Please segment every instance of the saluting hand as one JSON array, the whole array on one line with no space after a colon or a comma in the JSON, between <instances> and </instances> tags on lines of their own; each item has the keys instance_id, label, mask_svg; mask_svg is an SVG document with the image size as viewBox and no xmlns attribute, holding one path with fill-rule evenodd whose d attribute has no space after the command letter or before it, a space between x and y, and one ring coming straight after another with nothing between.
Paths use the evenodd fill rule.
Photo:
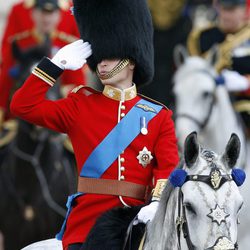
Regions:
<instances>
[{"instance_id":1,"label":"saluting hand","mask_svg":"<svg viewBox=\"0 0 250 250\"><path fill-rule=\"evenodd\" d=\"M91 56L92 52L91 46L88 42L84 42L82 39L76 41L61 48L51 60L51 62L58 66L59 67L64 70L76 70L81 68L86 63L86 59L90 56Z\"/></svg>"}]
</instances>

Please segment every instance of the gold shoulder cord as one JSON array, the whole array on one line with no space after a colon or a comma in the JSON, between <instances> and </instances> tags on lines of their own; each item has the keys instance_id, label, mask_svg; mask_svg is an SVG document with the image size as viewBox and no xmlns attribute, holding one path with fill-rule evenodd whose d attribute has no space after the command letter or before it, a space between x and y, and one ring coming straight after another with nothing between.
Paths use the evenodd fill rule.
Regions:
<instances>
[{"instance_id":1,"label":"gold shoulder cord","mask_svg":"<svg viewBox=\"0 0 250 250\"><path fill-rule=\"evenodd\" d=\"M202 30L200 29L194 29L196 30L192 30L188 37L187 42L187 47L188 51L191 56L199 56L201 54L200 50L200 46L199 41Z\"/></svg>"},{"instance_id":2,"label":"gold shoulder cord","mask_svg":"<svg viewBox=\"0 0 250 250\"><path fill-rule=\"evenodd\" d=\"M219 57L215 65L217 72L221 72L221 70L225 68L229 68L231 65L232 64L231 55L232 50L238 46L243 42L249 39L250 39L250 25L248 24L238 32L234 34L228 34L226 37L225 41L218 45L219 55Z\"/></svg>"},{"instance_id":3,"label":"gold shoulder cord","mask_svg":"<svg viewBox=\"0 0 250 250\"><path fill-rule=\"evenodd\" d=\"M167 181L167 179L159 179L157 182L156 186L155 187L152 192L153 193L152 197L152 201L159 201L161 197L162 192L164 189L166 185Z\"/></svg>"}]
</instances>

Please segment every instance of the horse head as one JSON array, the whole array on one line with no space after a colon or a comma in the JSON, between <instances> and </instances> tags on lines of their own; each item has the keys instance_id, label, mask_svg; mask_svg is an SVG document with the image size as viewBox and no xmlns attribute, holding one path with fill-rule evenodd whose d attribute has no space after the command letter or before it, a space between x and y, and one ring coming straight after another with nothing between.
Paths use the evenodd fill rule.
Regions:
<instances>
[{"instance_id":1,"label":"horse head","mask_svg":"<svg viewBox=\"0 0 250 250\"><path fill-rule=\"evenodd\" d=\"M242 148L238 163L242 165L245 163L245 148L243 144L245 140L243 130L238 118L235 113L227 90L220 78L215 71L212 63L213 59L210 60L195 56L189 56L179 49L179 54L182 59L176 59L178 66L178 68L174 76L174 90L176 108L175 113L176 117L175 121L176 131L181 151L183 151L184 142L187 135L194 131L198 131L200 143L205 146L213 149L217 152L222 152L227 141L231 133L236 133L239 137L242 144Z\"/></svg>"},{"instance_id":2,"label":"horse head","mask_svg":"<svg viewBox=\"0 0 250 250\"><path fill-rule=\"evenodd\" d=\"M148 237L144 249L149 250L156 249L163 250L175 250L179 249L196 250L234 250L238 249L237 236L238 216L243 203L243 200L238 187L244 182L245 174L242 170L236 169L235 165L240 152L240 140L236 134L232 134L230 139L223 154L219 155L212 151L203 148L197 141L197 133L192 133L186 139L184 149L184 159L178 168L172 172L167 185L163 192L159 208L154 219L148 226Z\"/></svg>"}]
</instances>

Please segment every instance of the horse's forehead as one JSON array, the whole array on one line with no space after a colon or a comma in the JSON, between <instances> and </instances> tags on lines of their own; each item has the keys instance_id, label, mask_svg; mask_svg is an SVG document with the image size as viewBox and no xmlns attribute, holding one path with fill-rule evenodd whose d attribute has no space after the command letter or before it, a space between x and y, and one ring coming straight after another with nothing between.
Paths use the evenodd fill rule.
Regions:
<instances>
[{"instance_id":1,"label":"horse's forehead","mask_svg":"<svg viewBox=\"0 0 250 250\"><path fill-rule=\"evenodd\" d=\"M196 182L188 181L190 182L186 182L182 189L184 199L184 203L189 201L200 206L205 206L209 204L209 208L214 208L214 205L217 204L227 206L227 208L231 207L233 210L234 204L240 205L243 201L243 199L240 193L238 188L234 182L230 182L230 181L224 183L220 188L216 190L214 189L210 186L205 183L201 182ZM201 198L204 202L201 202ZM206 205L206 200L208 202Z\"/></svg>"},{"instance_id":2,"label":"horse's forehead","mask_svg":"<svg viewBox=\"0 0 250 250\"><path fill-rule=\"evenodd\" d=\"M214 89L215 83L214 85L213 74L214 74L212 69L210 65L203 59L199 57L190 57L186 59L184 64L180 67L178 69L176 72L174 79L175 82L174 91L179 92L184 88L185 90L191 86L193 91L198 88L198 90L200 89L204 89L208 91ZM194 87L195 84L195 89Z\"/></svg>"},{"instance_id":3,"label":"horse's forehead","mask_svg":"<svg viewBox=\"0 0 250 250\"><path fill-rule=\"evenodd\" d=\"M216 154L214 151L208 150L201 148L200 151L198 159L193 167L189 168L186 169L189 175L208 175L210 174L212 169L217 168L221 173L222 174L228 174L230 173L230 169L226 168L221 158L221 155Z\"/></svg>"},{"instance_id":4,"label":"horse's forehead","mask_svg":"<svg viewBox=\"0 0 250 250\"><path fill-rule=\"evenodd\" d=\"M209 92L213 92L215 88L215 84L213 78L207 74L207 76L205 73L201 72L188 72L184 73L183 71L183 74L175 78L175 82L174 89L175 94L187 93L187 91L191 91L192 95L196 95L201 93L205 91Z\"/></svg>"}]
</instances>

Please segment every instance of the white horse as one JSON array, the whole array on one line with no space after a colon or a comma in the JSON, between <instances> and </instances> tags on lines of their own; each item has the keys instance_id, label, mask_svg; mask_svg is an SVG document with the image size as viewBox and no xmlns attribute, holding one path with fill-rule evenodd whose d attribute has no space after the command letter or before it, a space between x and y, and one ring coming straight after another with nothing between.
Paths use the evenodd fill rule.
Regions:
<instances>
[{"instance_id":1,"label":"white horse","mask_svg":"<svg viewBox=\"0 0 250 250\"><path fill-rule=\"evenodd\" d=\"M228 143L225 151L223 155L218 155L211 151L203 149L197 142L196 133L193 133L186 138L184 153L185 162L183 168L175 174L175 170L171 175L170 182L178 183L179 188L171 189L171 186L167 186L163 194L160 205L154 220L148 227L148 237L144 249L147 250L177 250L181 249L196 250L228 250L237 249L237 222L238 214L243 202L237 186L230 176L232 169L236 162L239 152L240 141L236 135L232 135ZM187 174L184 181L181 176L184 170Z\"/></svg>"},{"instance_id":2,"label":"white horse","mask_svg":"<svg viewBox=\"0 0 250 250\"><path fill-rule=\"evenodd\" d=\"M243 201L242 197L237 186L242 184L244 178L240 178L241 170L235 170L234 167L240 152L240 142L238 137L234 133L231 137L226 147L225 151L222 155L218 155L214 152L203 149L198 143L196 133L193 133L186 138L185 147L184 160L177 169L173 171L165 188L155 217L152 222L147 224L147 230L145 242L141 242L141 249L150 250L237 250L237 226L238 214L241 208ZM120 239L124 224L128 225L132 210L134 216L138 211L133 208L119 208L108 212L99 219L87 238L84 249L89 250L102 250L110 249L114 250L129 249L133 250L138 249L138 245L130 244L128 249L124 242L124 238ZM62 249L60 243L55 240L50 240L38 243L29 246L22 250L56 250ZM121 218L116 218L118 213Z\"/></svg>"},{"instance_id":3,"label":"white horse","mask_svg":"<svg viewBox=\"0 0 250 250\"><path fill-rule=\"evenodd\" d=\"M224 146L231 133L236 133L240 138L242 147L240 156L237 164L242 167L246 162L246 152L245 137L242 125L234 110L226 87L222 84L216 84L216 73L211 63L200 57L189 57L182 52L180 56L184 57L184 63L180 65L174 76L174 89L173 89L176 101L176 109L175 113L176 117L175 123L176 127L176 131L180 147L182 147L186 136L193 131L197 131L201 144L219 153L224 149ZM183 50L176 50L178 54Z\"/></svg>"},{"instance_id":4,"label":"white horse","mask_svg":"<svg viewBox=\"0 0 250 250\"><path fill-rule=\"evenodd\" d=\"M209 61L199 57L188 57L183 50L178 49L175 54L176 58L180 58L180 53L185 62L180 64L174 78L174 92L176 99L176 118L175 122L177 135L181 149L186 136L192 131L197 130L201 143L205 146L217 152L222 152L223 146L227 140L228 136L232 133L238 134L242 145L241 152L237 165L238 167L242 167L246 166L246 171L250 173L250 166L247 166L249 162L247 158L247 152L250 148L246 146L244 133L240 122L232 106L229 95L224 85L216 84L216 74L211 63ZM239 229L240 235L239 243L243 250L250 248L250 239L248 226L250 222L250 218L247 211L250 207L249 193L250 181L242 190L243 197L246 201L243 210L244 219Z\"/></svg>"}]
</instances>

